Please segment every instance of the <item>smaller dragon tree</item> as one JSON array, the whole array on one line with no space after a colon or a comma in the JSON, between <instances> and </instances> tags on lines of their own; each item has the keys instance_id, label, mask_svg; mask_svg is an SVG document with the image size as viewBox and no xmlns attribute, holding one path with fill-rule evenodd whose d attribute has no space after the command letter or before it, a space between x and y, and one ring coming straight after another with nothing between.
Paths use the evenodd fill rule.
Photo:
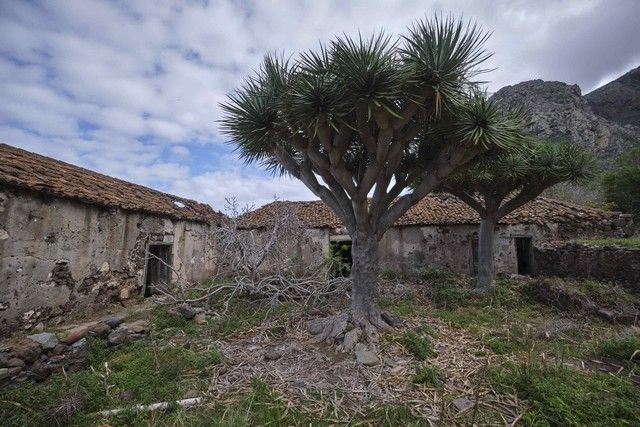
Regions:
<instances>
[{"instance_id":1,"label":"smaller dragon tree","mask_svg":"<svg viewBox=\"0 0 640 427\"><path fill-rule=\"evenodd\" d=\"M476 291L480 293L486 292L494 287L494 238L496 225L505 216L539 196L545 189L562 182L574 182L586 179L592 176L595 164L592 156L584 149L574 144L561 140L546 140L530 138L521 150L501 151L492 151L482 156L468 168L448 179L441 188L459 198L478 213L481 218L478 239L478 266Z\"/></svg>"}]
</instances>

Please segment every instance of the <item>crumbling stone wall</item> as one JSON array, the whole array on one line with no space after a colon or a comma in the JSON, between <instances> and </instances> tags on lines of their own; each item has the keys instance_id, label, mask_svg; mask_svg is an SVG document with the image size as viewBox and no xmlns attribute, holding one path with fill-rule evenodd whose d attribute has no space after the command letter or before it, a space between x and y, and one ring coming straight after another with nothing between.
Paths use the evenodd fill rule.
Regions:
<instances>
[{"instance_id":1,"label":"crumbling stone wall","mask_svg":"<svg viewBox=\"0 0 640 427\"><path fill-rule=\"evenodd\" d=\"M450 226L423 226L395 227L387 231L381 241L380 252L381 268L404 271L433 268L446 270L462 274L473 274L473 251L474 237L477 237L478 225L452 225ZM514 238L519 237L531 237L533 241L547 239L557 231L556 225L552 224L546 226L520 225L499 225L496 230L495 247L495 268L497 273L517 273L517 259Z\"/></svg>"},{"instance_id":2,"label":"crumbling stone wall","mask_svg":"<svg viewBox=\"0 0 640 427\"><path fill-rule=\"evenodd\" d=\"M559 240L563 240L587 238L629 237L635 234L638 226L635 222L632 214L624 214L617 212L611 212L611 218L603 220L599 222L573 221L558 225L557 232L554 237Z\"/></svg>"},{"instance_id":3,"label":"crumbling stone wall","mask_svg":"<svg viewBox=\"0 0 640 427\"><path fill-rule=\"evenodd\" d=\"M630 248L611 246L595 246L581 243L563 242L548 242L536 246L534 250L534 256L537 274L544 276L570 277L589 278L619 282L640 291L640 248Z\"/></svg>"},{"instance_id":4,"label":"crumbling stone wall","mask_svg":"<svg viewBox=\"0 0 640 427\"><path fill-rule=\"evenodd\" d=\"M456 224L437 226L415 226L393 227L386 232L380 243L380 268L401 271L433 268L442 269L461 274L474 274L473 245L478 233L478 224ZM515 238L526 237L530 238L534 246L540 242L567 239L625 236L632 234L635 228L632 216L622 214L612 215L611 218L598 223L587 221L578 214L565 223L527 224L501 224L497 226L495 240L495 269L497 273L508 274L518 273L518 265ZM307 266L330 255L330 242L334 240L349 240L346 229L317 228L307 230L305 241L290 249L291 257L298 259L301 266ZM269 266L265 265L263 270L268 272Z\"/></svg>"},{"instance_id":5,"label":"crumbling stone wall","mask_svg":"<svg viewBox=\"0 0 640 427\"><path fill-rule=\"evenodd\" d=\"M432 268L445 269L456 273L469 274L473 273L473 256L472 243L478 231L478 225L452 225L448 226L417 226L393 227L386 232L380 243L380 268L401 271ZM516 249L513 238L518 237L532 237L532 242L549 239L557 234L557 225L549 224L545 226L531 225L500 225L497 230L495 243L496 271L500 273L517 273ZM313 250L309 249L297 252L303 263L308 263L321 256L328 257L330 241L349 239L345 229L326 229L307 230Z\"/></svg>"},{"instance_id":6,"label":"crumbling stone wall","mask_svg":"<svg viewBox=\"0 0 640 427\"><path fill-rule=\"evenodd\" d=\"M209 224L179 221L136 213L93 206L72 200L55 198L38 193L0 187L0 337L20 324L26 329L37 324L39 319L67 311L75 306L124 300L139 294L144 280L145 251L149 243L173 243L173 266L189 281L201 280L211 275L215 268L215 253Z\"/></svg>"}]
</instances>

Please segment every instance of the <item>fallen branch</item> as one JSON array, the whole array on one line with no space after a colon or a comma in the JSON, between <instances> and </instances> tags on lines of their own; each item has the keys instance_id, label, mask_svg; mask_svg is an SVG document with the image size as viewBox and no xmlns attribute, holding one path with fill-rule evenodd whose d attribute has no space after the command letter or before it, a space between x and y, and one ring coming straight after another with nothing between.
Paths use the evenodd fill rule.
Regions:
<instances>
[{"instance_id":1,"label":"fallen branch","mask_svg":"<svg viewBox=\"0 0 640 427\"><path fill-rule=\"evenodd\" d=\"M107 417L115 415L125 411L132 411L136 413L168 409L171 405L176 405L180 407L187 408L194 406L202 402L203 398L201 396L196 398L192 398L169 402L161 402L144 405L140 404L135 406L132 408L118 408L109 410L105 410L98 413L100 416Z\"/></svg>"}]
</instances>

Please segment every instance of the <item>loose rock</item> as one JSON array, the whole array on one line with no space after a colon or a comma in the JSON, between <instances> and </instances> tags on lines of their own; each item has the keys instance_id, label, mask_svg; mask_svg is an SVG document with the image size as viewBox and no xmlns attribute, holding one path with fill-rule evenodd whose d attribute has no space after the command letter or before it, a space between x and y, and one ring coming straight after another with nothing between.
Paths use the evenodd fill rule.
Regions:
<instances>
[{"instance_id":1,"label":"loose rock","mask_svg":"<svg viewBox=\"0 0 640 427\"><path fill-rule=\"evenodd\" d=\"M111 331L111 327L105 323L101 322L99 322L89 328L89 333L91 336L95 336L100 338L104 338L108 336Z\"/></svg>"},{"instance_id":2,"label":"loose rock","mask_svg":"<svg viewBox=\"0 0 640 427\"><path fill-rule=\"evenodd\" d=\"M89 333L89 327L85 325L79 326L69 331L66 336L61 339L60 341L65 344L70 345L83 338Z\"/></svg>"},{"instance_id":3,"label":"loose rock","mask_svg":"<svg viewBox=\"0 0 640 427\"><path fill-rule=\"evenodd\" d=\"M114 330L109 334L107 339L111 345L119 345L124 343L128 341L129 332L126 327L119 326L118 328Z\"/></svg>"},{"instance_id":4,"label":"loose rock","mask_svg":"<svg viewBox=\"0 0 640 427\"><path fill-rule=\"evenodd\" d=\"M191 320L192 319L196 316L196 312L194 309L187 305L182 305L178 307L177 306L176 312L182 317L187 320Z\"/></svg>"},{"instance_id":5,"label":"loose rock","mask_svg":"<svg viewBox=\"0 0 640 427\"><path fill-rule=\"evenodd\" d=\"M363 365L368 366L374 366L379 363L379 359L377 355L368 349L362 343L358 343L355 347L355 353L357 362Z\"/></svg>"},{"instance_id":6,"label":"loose rock","mask_svg":"<svg viewBox=\"0 0 640 427\"><path fill-rule=\"evenodd\" d=\"M265 360L270 361L274 361L279 359L283 355L283 351L279 349L275 348L269 348L271 349L267 349L264 355Z\"/></svg>"},{"instance_id":7,"label":"loose rock","mask_svg":"<svg viewBox=\"0 0 640 427\"><path fill-rule=\"evenodd\" d=\"M458 412L462 412L469 409L474 406L474 402L469 399L465 397L461 397L456 399L452 402L454 406Z\"/></svg>"},{"instance_id":8,"label":"loose rock","mask_svg":"<svg viewBox=\"0 0 640 427\"><path fill-rule=\"evenodd\" d=\"M18 358L10 358L6 363L6 367L9 368L13 368L17 367L21 368L25 366L25 362L22 360Z\"/></svg>"},{"instance_id":9,"label":"loose rock","mask_svg":"<svg viewBox=\"0 0 640 427\"><path fill-rule=\"evenodd\" d=\"M36 334L27 336L28 339L41 345L45 349L53 349L59 342L55 334L51 333L40 333Z\"/></svg>"},{"instance_id":10,"label":"loose rock","mask_svg":"<svg viewBox=\"0 0 640 427\"><path fill-rule=\"evenodd\" d=\"M125 316L118 315L120 316L112 316L105 319L101 322L108 326L112 329L114 329L120 325L126 320Z\"/></svg>"},{"instance_id":11,"label":"loose rock","mask_svg":"<svg viewBox=\"0 0 640 427\"><path fill-rule=\"evenodd\" d=\"M133 333L138 334L143 334L149 331L150 330L150 326L148 321L144 320L139 320L128 324L124 324L120 326L122 327L126 325L126 328Z\"/></svg>"},{"instance_id":12,"label":"loose rock","mask_svg":"<svg viewBox=\"0 0 640 427\"><path fill-rule=\"evenodd\" d=\"M205 313L202 312L195 315L194 320L195 323L200 325L205 324L207 323L207 319Z\"/></svg>"},{"instance_id":13,"label":"loose rock","mask_svg":"<svg viewBox=\"0 0 640 427\"><path fill-rule=\"evenodd\" d=\"M27 363L31 363L37 360L41 353L41 349L40 345L34 342L30 341L26 341L16 346L15 351L18 357Z\"/></svg>"},{"instance_id":14,"label":"loose rock","mask_svg":"<svg viewBox=\"0 0 640 427\"><path fill-rule=\"evenodd\" d=\"M42 381L49 377L52 371L52 367L42 362L35 362L30 369L31 376L37 381Z\"/></svg>"},{"instance_id":15,"label":"loose rock","mask_svg":"<svg viewBox=\"0 0 640 427\"><path fill-rule=\"evenodd\" d=\"M135 399L135 391L131 390L124 390L124 391L120 393L119 397L121 401L127 402L131 401Z\"/></svg>"},{"instance_id":16,"label":"loose rock","mask_svg":"<svg viewBox=\"0 0 640 427\"><path fill-rule=\"evenodd\" d=\"M55 346L52 352L53 355L60 355L67 351L68 350L68 346L64 344L59 344Z\"/></svg>"}]
</instances>

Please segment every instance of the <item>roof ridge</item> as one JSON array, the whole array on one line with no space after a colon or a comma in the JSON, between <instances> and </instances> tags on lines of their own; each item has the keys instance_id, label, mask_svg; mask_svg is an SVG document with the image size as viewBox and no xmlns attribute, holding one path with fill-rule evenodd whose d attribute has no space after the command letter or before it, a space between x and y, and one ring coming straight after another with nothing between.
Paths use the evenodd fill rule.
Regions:
<instances>
[{"instance_id":1,"label":"roof ridge","mask_svg":"<svg viewBox=\"0 0 640 427\"><path fill-rule=\"evenodd\" d=\"M395 226L447 225L478 224L480 220L479 215L461 200L453 195L437 193L432 193L422 199L395 222ZM546 222L568 223L580 220L592 223L601 221L610 217L611 213L600 209L586 207L543 197L539 197L510 213L501 220L500 224L540 224ZM340 226L341 222L337 216L322 200L317 199L313 201L281 201L276 205L273 201L243 215L242 222L244 228L263 227L268 218L275 214L274 210L289 206L296 208L301 219L306 223L309 228L332 228ZM323 206L312 206L319 204Z\"/></svg>"},{"instance_id":2,"label":"roof ridge","mask_svg":"<svg viewBox=\"0 0 640 427\"><path fill-rule=\"evenodd\" d=\"M33 157L37 157L59 164L64 165L70 168L84 171L92 175L117 181L123 184L144 189L153 192L177 199L177 201L185 201L211 206L205 203L195 200L175 195L158 190L147 186L122 179L80 166L34 152L29 151L24 149L0 142L0 159L2 155L2 148L8 148L11 150L19 151L28 156Z\"/></svg>"},{"instance_id":3,"label":"roof ridge","mask_svg":"<svg viewBox=\"0 0 640 427\"><path fill-rule=\"evenodd\" d=\"M207 222L221 220L226 216L205 203L168 193L98 172L60 160L0 142L0 158L4 157L11 161L0 162L0 182L14 187L52 194L58 197L78 200L90 204L108 207L116 207L129 211L136 211L182 219L187 219ZM81 184L74 190L67 174L72 174ZM29 170L28 165L33 165L37 168L49 169L49 175L44 175L38 170ZM60 188L60 184L69 185L70 189ZM41 185L44 179L49 185ZM54 171L62 173L56 176ZM38 182L33 183L33 176ZM99 197L101 190L103 198ZM181 207L176 202L186 206Z\"/></svg>"}]
</instances>

